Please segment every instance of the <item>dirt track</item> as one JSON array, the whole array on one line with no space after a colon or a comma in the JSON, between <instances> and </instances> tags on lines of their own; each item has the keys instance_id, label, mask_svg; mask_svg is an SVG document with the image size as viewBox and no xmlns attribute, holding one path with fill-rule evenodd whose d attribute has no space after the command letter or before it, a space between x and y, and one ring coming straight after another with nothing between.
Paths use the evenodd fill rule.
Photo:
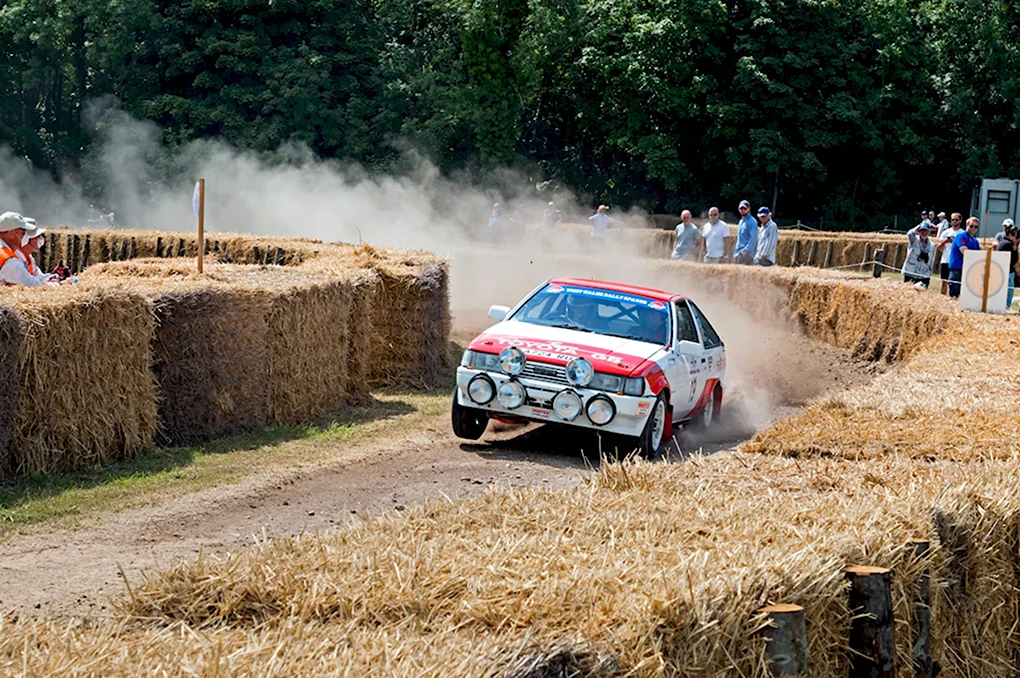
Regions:
<instances>
[{"instance_id":1,"label":"dirt track","mask_svg":"<svg viewBox=\"0 0 1020 678\"><path fill-rule=\"evenodd\" d=\"M598 438L544 426L488 433L478 444L467 444L453 437L445 415L431 420L425 426L362 445L356 461L313 469L286 470L273 477L194 494L160 506L124 512L105 520L99 528L44 533L12 538L0 555L0 610L39 615L104 614L110 598L126 592L119 572L122 567L131 582L140 580L142 570L204 553L215 556L238 550L264 535L289 535L335 529L361 519L444 496L456 497L493 488L510 489L529 486L565 488L578 484L598 457ZM841 353L783 333L759 327L728 344L733 381L726 419L713 441L682 440L671 456L676 461L699 448L708 454L734 448L767 423L796 412L807 398L870 379L875 366L847 361ZM463 341L482 323L477 313L460 313L456 338Z\"/></svg>"}]
</instances>

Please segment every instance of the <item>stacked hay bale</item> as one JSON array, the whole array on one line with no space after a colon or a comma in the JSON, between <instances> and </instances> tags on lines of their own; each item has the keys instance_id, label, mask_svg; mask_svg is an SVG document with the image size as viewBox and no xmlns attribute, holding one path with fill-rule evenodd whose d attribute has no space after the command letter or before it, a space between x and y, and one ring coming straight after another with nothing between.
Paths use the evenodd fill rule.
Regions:
<instances>
[{"instance_id":1,"label":"stacked hay bale","mask_svg":"<svg viewBox=\"0 0 1020 678\"><path fill-rule=\"evenodd\" d=\"M99 284L72 287L27 289L10 287L0 289L0 303L5 307L2 351L13 360L15 374L9 374L14 416L10 431L9 460L3 465L16 474L50 473L108 463L131 454L150 444L156 427L156 399L150 368L149 338L155 322L150 307L143 297L119 285Z\"/></svg>"}]
</instances>

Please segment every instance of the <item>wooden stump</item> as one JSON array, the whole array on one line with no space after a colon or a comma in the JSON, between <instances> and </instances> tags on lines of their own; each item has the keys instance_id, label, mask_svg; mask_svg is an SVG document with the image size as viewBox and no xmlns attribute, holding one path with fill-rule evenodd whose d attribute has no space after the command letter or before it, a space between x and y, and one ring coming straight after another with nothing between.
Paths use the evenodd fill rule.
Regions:
<instances>
[{"instance_id":1,"label":"wooden stump","mask_svg":"<svg viewBox=\"0 0 1020 678\"><path fill-rule=\"evenodd\" d=\"M767 636L767 646L766 650L769 660L769 675L773 678L805 678L809 677L808 650L804 608L798 605L778 604L765 607L760 610L767 615L770 625L764 631Z\"/></svg>"},{"instance_id":2,"label":"wooden stump","mask_svg":"<svg viewBox=\"0 0 1020 678\"><path fill-rule=\"evenodd\" d=\"M827 244L826 254L824 260L823 268L829 268L831 267L834 244L834 240L829 240Z\"/></svg>"},{"instance_id":3,"label":"wooden stump","mask_svg":"<svg viewBox=\"0 0 1020 678\"><path fill-rule=\"evenodd\" d=\"M71 264L72 254L72 240L70 236L65 236L65 256L64 261L66 266L70 268Z\"/></svg>"},{"instance_id":4,"label":"wooden stump","mask_svg":"<svg viewBox=\"0 0 1020 678\"><path fill-rule=\"evenodd\" d=\"M874 278L880 278L882 274L883 265L885 261L886 251L884 248L875 252L873 270L872 274Z\"/></svg>"},{"instance_id":5,"label":"wooden stump","mask_svg":"<svg viewBox=\"0 0 1020 678\"><path fill-rule=\"evenodd\" d=\"M81 261L81 269L84 270L88 266L91 246L91 236L86 233L82 250Z\"/></svg>"},{"instance_id":6,"label":"wooden stump","mask_svg":"<svg viewBox=\"0 0 1020 678\"><path fill-rule=\"evenodd\" d=\"M800 258L801 242L799 239L794 241L793 246L791 257L790 266L797 266Z\"/></svg>"},{"instance_id":7,"label":"wooden stump","mask_svg":"<svg viewBox=\"0 0 1020 678\"><path fill-rule=\"evenodd\" d=\"M184 239L180 238L178 241L177 254L178 257L186 257L186 248Z\"/></svg>"},{"instance_id":8,"label":"wooden stump","mask_svg":"<svg viewBox=\"0 0 1020 678\"><path fill-rule=\"evenodd\" d=\"M817 248L818 240L812 240L809 250L807 265L814 266L816 260Z\"/></svg>"},{"instance_id":9,"label":"wooden stump","mask_svg":"<svg viewBox=\"0 0 1020 678\"><path fill-rule=\"evenodd\" d=\"M46 271L50 272L55 268L57 256L56 252L57 246L57 242L56 235L51 233L48 239L48 245L46 253L45 253L48 264L45 268Z\"/></svg>"},{"instance_id":10,"label":"wooden stump","mask_svg":"<svg viewBox=\"0 0 1020 678\"><path fill-rule=\"evenodd\" d=\"M274 252L273 263L275 265L282 265L284 258L284 252L281 248L277 247Z\"/></svg>"},{"instance_id":11,"label":"wooden stump","mask_svg":"<svg viewBox=\"0 0 1020 678\"><path fill-rule=\"evenodd\" d=\"M158 236L156 242L156 258L163 258L164 254L163 242L161 236Z\"/></svg>"},{"instance_id":12,"label":"wooden stump","mask_svg":"<svg viewBox=\"0 0 1020 678\"><path fill-rule=\"evenodd\" d=\"M223 252L222 259L224 263L231 263L231 260L229 252L229 243L224 243L223 248Z\"/></svg>"},{"instance_id":13,"label":"wooden stump","mask_svg":"<svg viewBox=\"0 0 1020 678\"><path fill-rule=\"evenodd\" d=\"M80 245L81 243L79 235L75 234L69 239L73 242L72 257L72 262L70 266L72 273L76 274L80 272Z\"/></svg>"},{"instance_id":14,"label":"wooden stump","mask_svg":"<svg viewBox=\"0 0 1020 678\"><path fill-rule=\"evenodd\" d=\"M253 248L253 264L258 265L260 262L260 250L257 246Z\"/></svg>"},{"instance_id":15,"label":"wooden stump","mask_svg":"<svg viewBox=\"0 0 1020 678\"><path fill-rule=\"evenodd\" d=\"M849 631L850 663L849 678L891 678L896 675L893 630L893 616L890 583L890 571L884 568L868 566L850 566L845 571L850 583L849 606L852 617Z\"/></svg>"},{"instance_id":16,"label":"wooden stump","mask_svg":"<svg viewBox=\"0 0 1020 678\"><path fill-rule=\"evenodd\" d=\"M896 256L893 266L897 268L902 267L905 262L904 255L904 246L902 243L897 245Z\"/></svg>"},{"instance_id":17,"label":"wooden stump","mask_svg":"<svg viewBox=\"0 0 1020 678\"><path fill-rule=\"evenodd\" d=\"M128 251L128 243L126 239L122 239L120 243L119 252L119 259L123 261L127 259Z\"/></svg>"},{"instance_id":18,"label":"wooden stump","mask_svg":"<svg viewBox=\"0 0 1020 678\"><path fill-rule=\"evenodd\" d=\"M913 617L911 627L912 634L913 664L915 678L933 678L933 663L930 638L931 626L931 618L930 569L926 564L923 571L915 583L913 599ZM925 560L931 547L928 540L916 540L912 542L914 559Z\"/></svg>"},{"instance_id":19,"label":"wooden stump","mask_svg":"<svg viewBox=\"0 0 1020 678\"><path fill-rule=\"evenodd\" d=\"M136 238L132 237L130 240L129 251L129 258L132 259L136 258L137 253L136 244Z\"/></svg>"},{"instance_id":20,"label":"wooden stump","mask_svg":"<svg viewBox=\"0 0 1020 678\"><path fill-rule=\"evenodd\" d=\"M872 247L871 243L866 243L864 256L861 262L860 270L864 270L864 266L871 260L872 252Z\"/></svg>"}]
</instances>

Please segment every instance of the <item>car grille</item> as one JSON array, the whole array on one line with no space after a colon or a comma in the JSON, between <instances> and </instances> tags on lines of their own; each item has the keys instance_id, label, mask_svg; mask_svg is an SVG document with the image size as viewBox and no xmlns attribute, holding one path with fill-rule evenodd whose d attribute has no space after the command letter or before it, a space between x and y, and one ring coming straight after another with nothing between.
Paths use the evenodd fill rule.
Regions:
<instances>
[{"instance_id":1,"label":"car grille","mask_svg":"<svg viewBox=\"0 0 1020 678\"><path fill-rule=\"evenodd\" d=\"M530 361L525 363L525 366L520 376L522 377L550 382L563 385L568 385L565 367L553 365L545 363L535 363Z\"/></svg>"}]
</instances>

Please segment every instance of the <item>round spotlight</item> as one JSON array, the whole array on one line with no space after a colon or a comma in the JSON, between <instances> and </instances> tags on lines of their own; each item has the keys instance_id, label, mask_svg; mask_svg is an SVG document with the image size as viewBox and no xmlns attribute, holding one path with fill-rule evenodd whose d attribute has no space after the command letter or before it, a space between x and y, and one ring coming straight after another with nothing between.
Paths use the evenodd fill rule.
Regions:
<instances>
[{"instance_id":1,"label":"round spotlight","mask_svg":"<svg viewBox=\"0 0 1020 678\"><path fill-rule=\"evenodd\" d=\"M614 403L607 396L598 395L589 400L586 409L587 416L591 422L597 426L603 426L609 423L615 418L616 410Z\"/></svg>"},{"instance_id":2,"label":"round spotlight","mask_svg":"<svg viewBox=\"0 0 1020 678\"><path fill-rule=\"evenodd\" d=\"M523 352L517 347L509 347L502 350L499 355L499 363L503 371L510 375L518 375L523 371L525 364L526 358Z\"/></svg>"},{"instance_id":3,"label":"round spotlight","mask_svg":"<svg viewBox=\"0 0 1020 678\"><path fill-rule=\"evenodd\" d=\"M467 391L470 399L477 404L482 405L489 403L495 396L496 391L495 386L491 379L485 375L477 375L469 381Z\"/></svg>"},{"instance_id":4,"label":"round spotlight","mask_svg":"<svg viewBox=\"0 0 1020 678\"><path fill-rule=\"evenodd\" d=\"M557 394L553 399L552 406L557 416L566 421L572 421L576 419L582 411L583 405L581 398L574 391L565 390Z\"/></svg>"},{"instance_id":5,"label":"round spotlight","mask_svg":"<svg viewBox=\"0 0 1020 678\"><path fill-rule=\"evenodd\" d=\"M584 387L591 383L595 373L594 369L591 363L583 358L573 358L566 364L566 378L571 385Z\"/></svg>"},{"instance_id":6,"label":"round spotlight","mask_svg":"<svg viewBox=\"0 0 1020 678\"><path fill-rule=\"evenodd\" d=\"M508 381L499 386L496 396L499 403L504 407L511 410L520 407L524 402L526 398L526 392L523 386L519 382L513 381Z\"/></svg>"}]
</instances>

